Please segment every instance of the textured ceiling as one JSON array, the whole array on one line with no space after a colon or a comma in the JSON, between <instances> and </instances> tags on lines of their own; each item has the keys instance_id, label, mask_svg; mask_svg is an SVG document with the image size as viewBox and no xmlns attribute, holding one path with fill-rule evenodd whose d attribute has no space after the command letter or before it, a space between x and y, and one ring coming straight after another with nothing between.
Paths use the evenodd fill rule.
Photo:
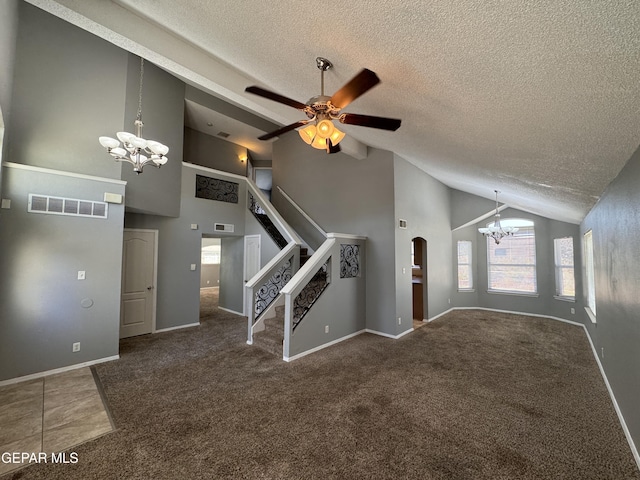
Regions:
<instances>
[{"instance_id":1,"label":"textured ceiling","mask_svg":"<svg viewBox=\"0 0 640 480\"><path fill-rule=\"evenodd\" d=\"M500 199L509 205L549 217L578 224L640 144L640 1L546 0L512 2L481 0L364 0L311 2L299 1L120 0L116 1L29 0L53 10L52 4L65 5L57 14L93 19L83 27L95 31L113 19L135 14L155 27L122 29L113 43L127 44L120 37L132 38L132 45L145 44L138 52L189 82L274 121L287 125L304 117L297 111L242 92L247 85L256 84L302 102L320 93L320 75L314 63L317 55L330 59L335 67L326 74L326 93L331 94L364 67L374 70L383 82L347 107L344 111L400 118L404 121L397 133L345 125L345 131L365 144L391 150L453 188L492 199L494 188L502 191ZM201 57L196 66L196 52L187 59L186 47L196 50ZM175 54L165 37L168 30L175 44ZM102 30L118 30L112 24Z\"/></svg>"}]
</instances>

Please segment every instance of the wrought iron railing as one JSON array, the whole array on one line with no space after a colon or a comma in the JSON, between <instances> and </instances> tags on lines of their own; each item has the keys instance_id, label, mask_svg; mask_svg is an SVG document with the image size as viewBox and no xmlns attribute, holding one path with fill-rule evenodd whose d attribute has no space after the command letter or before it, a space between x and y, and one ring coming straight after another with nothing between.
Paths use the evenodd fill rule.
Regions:
<instances>
[{"instance_id":1,"label":"wrought iron railing","mask_svg":"<svg viewBox=\"0 0 640 480\"><path fill-rule=\"evenodd\" d=\"M248 193L249 197L248 206L249 211L253 214L256 219L263 227L278 247L282 250L288 243L288 242L273 222L266 212L251 193Z\"/></svg>"},{"instance_id":2,"label":"wrought iron railing","mask_svg":"<svg viewBox=\"0 0 640 480\"><path fill-rule=\"evenodd\" d=\"M295 330L307 313L325 290L329 284L330 278L329 273L331 258L329 258L317 271L307 284L295 298L293 306L292 330Z\"/></svg>"},{"instance_id":3,"label":"wrought iron railing","mask_svg":"<svg viewBox=\"0 0 640 480\"><path fill-rule=\"evenodd\" d=\"M292 276L292 266L295 258L292 256L256 291L254 301L254 323L260 316L277 297L284 286L288 283Z\"/></svg>"}]
</instances>

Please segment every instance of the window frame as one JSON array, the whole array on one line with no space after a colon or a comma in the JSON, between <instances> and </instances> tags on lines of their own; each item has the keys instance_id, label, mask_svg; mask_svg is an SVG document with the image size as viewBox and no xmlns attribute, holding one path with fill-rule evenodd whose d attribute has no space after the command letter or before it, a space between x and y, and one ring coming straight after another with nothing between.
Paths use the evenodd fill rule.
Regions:
<instances>
[{"instance_id":1,"label":"window frame","mask_svg":"<svg viewBox=\"0 0 640 480\"><path fill-rule=\"evenodd\" d=\"M502 241L508 241L513 238L518 236L518 233L522 234L526 230L530 230L533 236L533 263L527 263L517 264L513 263L505 264L500 264L495 262L491 262L491 251L492 243L496 245L494 240L490 237L486 237L486 243L487 286L487 293L509 295L535 297L539 296L537 285L537 248L535 230L535 222L528 219L511 218L500 221L504 225L518 226L519 231L513 235L504 238ZM533 272L534 291L512 290L492 287L491 266L498 266L502 265L506 267L523 267L532 268ZM490 222L487 226L492 226L494 222Z\"/></svg>"},{"instance_id":2,"label":"window frame","mask_svg":"<svg viewBox=\"0 0 640 480\"><path fill-rule=\"evenodd\" d=\"M457 271L457 287L459 292L471 292L475 291L474 287L473 266L472 260L473 256L473 242L469 240L458 240L456 245ZM469 287L460 287L460 276L459 274L461 265L468 267ZM468 262L464 263L460 263L460 248L461 244L468 244Z\"/></svg>"},{"instance_id":3,"label":"window frame","mask_svg":"<svg viewBox=\"0 0 640 480\"><path fill-rule=\"evenodd\" d=\"M570 235L565 237L554 238L553 242L554 248L555 289L556 292L554 298L561 300L575 302L575 258L574 239ZM561 240L571 240L571 255L572 261L570 265L563 265L561 258L562 252L559 247ZM563 271L568 270L572 271L574 290L574 295L568 295L563 292L564 288L563 278L564 279Z\"/></svg>"},{"instance_id":4,"label":"window frame","mask_svg":"<svg viewBox=\"0 0 640 480\"><path fill-rule=\"evenodd\" d=\"M583 253L585 277L585 289L586 293L585 300L586 305L585 309L589 317L593 323L596 323L596 303L595 280L595 265L593 239L592 230L589 230L583 234Z\"/></svg>"}]
</instances>

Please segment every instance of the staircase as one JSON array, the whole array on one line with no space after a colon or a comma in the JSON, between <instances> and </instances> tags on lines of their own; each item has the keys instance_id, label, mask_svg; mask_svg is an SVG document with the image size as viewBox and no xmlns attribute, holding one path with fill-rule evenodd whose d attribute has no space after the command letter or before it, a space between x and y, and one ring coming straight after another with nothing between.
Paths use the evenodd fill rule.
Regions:
<instances>
[{"instance_id":1,"label":"staircase","mask_svg":"<svg viewBox=\"0 0 640 480\"><path fill-rule=\"evenodd\" d=\"M264 324L265 330L255 333L253 339L254 344L260 348L281 358L282 358L283 354L284 328L284 316L285 306L276 306L275 309L276 315L272 318L265 319Z\"/></svg>"}]
</instances>

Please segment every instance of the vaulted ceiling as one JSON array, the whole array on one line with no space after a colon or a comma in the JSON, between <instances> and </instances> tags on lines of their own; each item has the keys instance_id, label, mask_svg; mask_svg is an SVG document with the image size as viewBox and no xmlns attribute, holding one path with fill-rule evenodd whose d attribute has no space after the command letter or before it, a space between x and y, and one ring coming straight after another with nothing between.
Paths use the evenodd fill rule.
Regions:
<instances>
[{"instance_id":1,"label":"vaulted ceiling","mask_svg":"<svg viewBox=\"0 0 640 480\"><path fill-rule=\"evenodd\" d=\"M495 188L501 191L500 199L511 206L559 220L579 223L640 144L640 2L553 0L514 2L486 0L364 0L312 2L308 1L108 0L28 0L33 3L161 66L190 84L283 126L304 118L299 111L243 92L246 86L255 84L302 102L320 93L320 75L314 61L317 56L327 57L335 65L325 76L326 93L333 93L364 67L374 70L383 82L348 106L346 112L402 118L403 123L397 133L344 125L347 135L371 146L390 150L451 187L491 199Z\"/></svg>"}]
</instances>

